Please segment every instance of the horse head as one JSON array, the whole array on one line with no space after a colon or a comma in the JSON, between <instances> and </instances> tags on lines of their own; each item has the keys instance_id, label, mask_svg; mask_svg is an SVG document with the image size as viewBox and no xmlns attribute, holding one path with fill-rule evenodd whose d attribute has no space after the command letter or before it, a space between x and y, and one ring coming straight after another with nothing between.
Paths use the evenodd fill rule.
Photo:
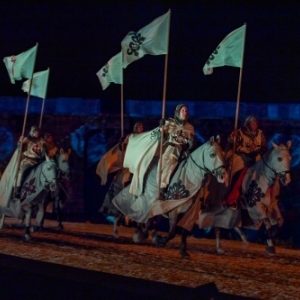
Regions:
<instances>
[{"instance_id":1,"label":"horse head","mask_svg":"<svg viewBox=\"0 0 300 300\"><path fill-rule=\"evenodd\" d=\"M60 149L59 155L57 161L60 174L59 178L60 177L62 178L69 179L70 177L69 161L69 157L71 153L71 149L68 149L68 151L64 151L63 149Z\"/></svg>"},{"instance_id":2,"label":"horse head","mask_svg":"<svg viewBox=\"0 0 300 300\"><path fill-rule=\"evenodd\" d=\"M55 159L49 158L46 154L46 159L42 164L42 170L41 174L42 174L44 178L45 184L48 184L51 191L55 191L57 187L57 173L56 162L53 160Z\"/></svg>"},{"instance_id":3,"label":"horse head","mask_svg":"<svg viewBox=\"0 0 300 300\"><path fill-rule=\"evenodd\" d=\"M273 148L270 149L263 157L263 161L268 168L272 170L275 176L275 178L277 174L280 180L283 185L287 185L291 182L290 169L291 157L290 153L291 141L288 141L286 145L282 144L278 145L273 142L272 141Z\"/></svg>"},{"instance_id":4,"label":"horse head","mask_svg":"<svg viewBox=\"0 0 300 300\"><path fill-rule=\"evenodd\" d=\"M203 169L205 169L206 173L210 173L214 176L215 176L218 182L221 183L226 183L227 181L228 176L227 172L225 168L225 160L223 151L220 145L220 141L219 137L216 137L216 138L212 136L209 141L204 144L200 147L198 149L203 151L201 157L200 155L200 159L199 166L201 169L201 164ZM193 153L197 154L197 149Z\"/></svg>"}]
</instances>

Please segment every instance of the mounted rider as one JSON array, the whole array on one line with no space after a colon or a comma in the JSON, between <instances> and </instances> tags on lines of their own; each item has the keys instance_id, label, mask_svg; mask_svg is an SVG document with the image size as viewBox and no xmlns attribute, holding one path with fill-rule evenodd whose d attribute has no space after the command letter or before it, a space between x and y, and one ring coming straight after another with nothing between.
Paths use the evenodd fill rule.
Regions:
<instances>
[{"instance_id":1,"label":"mounted rider","mask_svg":"<svg viewBox=\"0 0 300 300\"><path fill-rule=\"evenodd\" d=\"M252 165L261 159L262 155L267 151L267 144L266 139L263 132L259 127L258 119L254 115L249 115L246 119L243 126L237 130L231 133L228 138L228 143L227 147L225 151L226 155L226 160L229 161L229 166L231 177L231 185L232 189L225 202L230 205L234 203L238 199L239 195L239 188L243 179L245 173L248 167Z\"/></svg>"},{"instance_id":2,"label":"mounted rider","mask_svg":"<svg viewBox=\"0 0 300 300\"><path fill-rule=\"evenodd\" d=\"M139 196L143 193L144 176L149 169L150 164L154 161L153 158L158 156L159 145L163 137L162 152L162 157L161 180L159 183L160 174L158 170L157 175L157 181L161 187L160 197L164 199L164 193L167 189L172 172L174 171L181 157L184 157L194 147L194 128L188 121L188 109L186 104L180 104L176 106L174 118L166 120L162 119L160 122L160 126L151 131L142 133L137 136L130 137L125 156L124 163L124 167L128 168L133 175L129 192L135 196Z\"/></svg>"},{"instance_id":3,"label":"mounted rider","mask_svg":"<svg viewBox=\"0 0 300 300\"><path fill-rule=\"evenodd\" d=\"M102 185L105 185L107 176L108 173L112 173L117 171L109 187L108 191L105 196L103 203L99 211L102 212L107 211L109 214L112 210L113 206L111 201L116 194L121 191L124 186L128 184L131 180L132 175L128 168L123 168L122 156L123 157L126 150L128 143L130 137L142 133L144 130L144 126L142 122L136 122L133 127L132 133L128 134L125 139L121 137L118 144L111 149L102 157L97 166L96 174L100 176Z\"/></svg>"},{"instance_id":4,"label":"mounted rider","mask_svg":"<svg viewBox=\"0 0 300 300\"><path fill-rule=\"evenodd\" d=\"M32 126L27 137L21 136L18 143L18 148L21 152L21 161L18 172L17 177L16 186L16 190L13 198L20 198L21 187L23 179L24 172L30 167L39 163L40 163L45 155L46 148L45 147L45 142L40 136L40 129L36 126Z\"/></svg>"},{"instance_id":5,"label":"mounted rider","mask_svg":"<svg viewBox=\"0 0 300 300\"><path fill-rule=\"evenodd\" d=\"M193 148L195 139L194 127L188 121L189 116L188 111L188 106L184 104L180 104L176 106L174 118L170 118L166 121L162 119L160 123L161 123L160 132L163 124L163 146L164 150L161 159L161 178L159 173L159 169L158 167L157 179L158 183L160 177L160 193L159 197L161 200L165 199L165 194L167 191L171 176L181 159L186 157Z\"/></svg>"},{"instance_id":6,"label":"mounted rider","mask_svg":"<svg viewBox=\"0 0 300 300\"><path fill-rule=\"evenodd\" d=\"M45 149L46 151L47 156L50 158L56 157L56 156L59 152L59 150L54 141L53 135L50 133L48 132L44 134Z\"/></svg>"}]
</instances>

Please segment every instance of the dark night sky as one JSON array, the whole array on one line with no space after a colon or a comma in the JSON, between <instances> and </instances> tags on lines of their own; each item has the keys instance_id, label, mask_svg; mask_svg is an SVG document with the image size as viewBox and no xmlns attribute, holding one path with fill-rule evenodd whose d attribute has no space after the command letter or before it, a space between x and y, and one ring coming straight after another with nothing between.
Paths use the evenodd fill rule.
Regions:
<instances>
[{"instance_id":1,"label":"dark night sky","mask_svg":"<svg viewBox=\"0 0 300 300\"><path fill-rule=\"evenodd\" d=\"M300 98L299 84L300 80L299 40L300 36L300 5L283 3L278 4L242 4L238 0L236 5L226 3L235 1L222 1L211 4L204 4L199 1L87 1L83 3L76 1L38 1L34 2L18 1L10 1L0 4L0 57L20 54L39 43L35 71L41 71L50 66L50 74L47 98L62 97L91 98L120 102L120 85L111 84L104 92L95 74L109 59L120 51L120 42L130 30L137 31L171 8L171 19L169 53L167 100L236 101L239 75L239 69L230 67L217 68L212 76L204 76L202 70L204 63L215 48L228 33L247 23L245 54L241 95L241 102L282 102L297 103ZM163 88L164 56L152 56L148 55L127 67L124 71L124 99L137 99L158 100L162 99ZM0 96L24 96L20 82L11 85L4 64L0 69Z\"/></svg>"}]
</instances>

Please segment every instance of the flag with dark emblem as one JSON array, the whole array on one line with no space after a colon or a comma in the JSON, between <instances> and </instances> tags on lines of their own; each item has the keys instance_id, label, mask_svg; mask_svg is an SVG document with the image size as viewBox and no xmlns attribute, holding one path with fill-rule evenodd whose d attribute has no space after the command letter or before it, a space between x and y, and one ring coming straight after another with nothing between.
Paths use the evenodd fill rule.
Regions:
<instances>
[{"instance_id":1,"label":"flag with dark emblem","mask_svg":"<svg viewBox=\"0 0 300 300\"><path fill-rule=\"evenodd\" d=\"M146 54L155 55L159 55L168 54L169 27L170 21L170 10L168 12L152 21L151 23L141 29L137 32L131 31L125 36L121 43L123 54L123 68L125 68L131 63L141 58Z\"/></svg>"}]
</instances>

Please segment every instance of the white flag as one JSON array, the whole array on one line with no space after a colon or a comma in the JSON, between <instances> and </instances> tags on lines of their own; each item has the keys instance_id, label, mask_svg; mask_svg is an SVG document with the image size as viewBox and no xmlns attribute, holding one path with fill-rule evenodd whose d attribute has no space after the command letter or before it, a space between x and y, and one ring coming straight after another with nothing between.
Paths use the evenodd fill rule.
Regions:
<instances>
[{"instance_id":1,"label":"white flag","mask_svg":"<svg viewBox=\"0 0 300 300\"><path fill-rule=\"evenodd\" d=\"M101 68L96 74L98 77L102 86L103 90L104 90L109 86L111 82L118 84L123 84L123 80L122 61L122 52L120 52L109 60L106 64L106 65Z\"/></svg>"},{"instance_id":2,"label":"white flag","mask_svg":"<svg viewBox=\"0 0 300 300\"><path fill-rule=\"evenodd\" d=\"M160 55L168 53L168 41L170 17L170 11L161 16L157 18L149 24L141 29L137 32L130 31L121 42L123 54L123 68L127 68L127 65L141 58L146 54L155 55Z\"/></svg>"},{"instance_id":3,"label":"white flag","mask_svg":"<svg viewBox=\"0 0 300 300\"><path fill-rule=\"evenodd\" d=\"M3 60L6 67L12 84L14 84L16 79L17 80L22 80L22 78L27 78L27 79L31 78L34 70L34 67L37 50L37 45L32 48L16 56L12 55L13 56L5 57Z\"/></svg>"},{"instance_id":4,"label":"white flag","mask_svg":"<svg viewBox=\"0 0 300 300\"><path fill-rule=\"evenodd\" d=\"M243 59L244 45L245 39L246 25L243 26L233 31L225 37L215 50L210 56L203 68L204 75L209 75L213 73L213 68L217 67L228 66L237 67L242 68Z\"/></svg>"},{"instance_id":5,"label":"white flag","mask_svg":"<svg viewBox=\"0 0 300 300\"><path fill-rule=\"evenodd\" d=\"M30 95L38 97L45 99L47 90L49 74L49 69L47 70L34 73L33 78L33 80L31 88ZM29 79L23 83L22 88L23 91L28 93L29 91L31 79Z\"/></svg>"}]
</instances>

